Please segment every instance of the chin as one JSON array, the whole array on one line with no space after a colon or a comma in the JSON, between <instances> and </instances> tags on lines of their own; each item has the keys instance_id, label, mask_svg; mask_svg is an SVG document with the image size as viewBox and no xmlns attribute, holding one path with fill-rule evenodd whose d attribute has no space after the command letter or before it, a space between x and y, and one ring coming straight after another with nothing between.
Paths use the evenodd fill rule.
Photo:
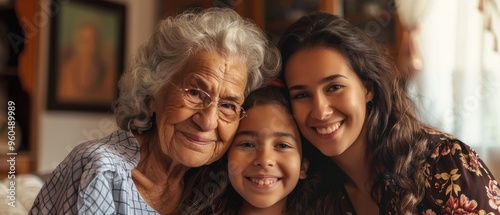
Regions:
<instances>
[{"instance_id":1,"label":"chin","mask_svg":"<svg viewBox=\"0 0 500 215\"><path fill-rule=\"evenodd\" d=\"M257 208L262 208L260 209L267 208L268 208L272 206L277 203L277 201L267 200L266 202L266 199L258 199L260 200L249 202L252 206L253 206ZM272 203L274 204L271 204Z\"/></svg>"},{"instance_id":2,"label":"chin","mask_svg":"<svg viewBox=\"0 0 500 215\"><path fill-rule=\"evenodd\" d=\"M204 165L209 164L209 163L208 159L189 159L189 158L187 159L181 160L179 163L183 164L184 166L193 168L198 167L200 167ZM196 157L196 155L193 155L191 158Z\"/></svg>"},{"instance_id":3,"label":"chin","mask_svg":"<svg viewBox=\"0 0 500 215\"><path fill-rule=\"evenodd\" d=\"M328 157L335 157L340 155L346 151L338 148L336 148L320 147L315 146L321 153Z\"/></svg>"}]
</instances>

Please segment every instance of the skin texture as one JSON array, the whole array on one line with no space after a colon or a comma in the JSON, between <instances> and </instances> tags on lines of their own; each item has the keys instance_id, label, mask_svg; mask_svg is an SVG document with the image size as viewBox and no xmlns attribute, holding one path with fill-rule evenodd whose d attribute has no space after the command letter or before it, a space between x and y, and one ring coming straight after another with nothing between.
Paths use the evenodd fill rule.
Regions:
<instances>
[{"instance_id":1,"label":"skin texture","mask_svg":"<svg viewBox=\"0 0 500 215\"><path fill-rule=\"evenodd\" d=\"M229 146L238 125L238 121L228 123L219 119L215 103L203 111L193 110L185 107L180 93L171 93L179 90L174 86L168 83L154 102L153 111L160 114L156 114L158 129L162 135L158 135L160 144L163 152L184 165L194 167L211 163L221 157ZM245 63L239 58L224 59L219 54L201 53L191 59L185 69L175 76L171 82L182 88L199 88L209 93L214 100L229 100L241 105L244 99L244 92L247 80Z\"/></svg>"},{"instance_id":2,"label":"skin texture","mask_svg":"<svg viewBox=\"0 0 500 215\"><path fill-rule=\"evenodd\" d=\"M295 118L300 130L306 138L324 154L330 157L340 156L354 144L363 144L364 140L359 138L366 115L366 103L371 100L372 94L363 86L362 82L346 62L342 55L333 49L314 48L300 51L293 55L287 63L285 71L287 84L290 90L291 103Z\"/></svg>"},{"instance_id":3,"label":"skin texture","mask_svg":"<svg viewBox=\"0 0 500 215\"><path fill-rule=\"evenodd\" d=\"M282 106L274 104L253 106L247 113L248 116L242 119L234 140L228 153L229 168L228 169L230 182L234 188L244 200L240 212L242 214L280 214L285 207L287 195L294 189L299 179L306 178L307 163L302 161L302 152L299 132L297 127L290 115L286 113Z\"/></svg>"},{"instance_id":4,"label":"skin texture","mask_svg":"<svg viewBox=\"0 0 500 215\"><path fill-rule=\"evenodd\" d=\"M194 110L186 107L179 88L196 88L206 91L215 100L233 101L242 105L244 98L244 92L247 81L247 70L246 65L242 59L236 56L224 57L217 53L211 52L199 52L191 57L185 67L169 80L174 84L166 83L150 104L151 113L155 113L156 127L152 131L142 135L136 134L141 146L141 159L136 169L132 172L134 181L140 192L148 204L162 214L174 213L180 197L182 186L181 182L185 172L192 167L196 167L211 163L220 158L228 149L240 121L228 123L219 119L217 106L213 104L204 110Z\"/></svg>"},{"instance_id":5,"label":"skin texture","mask_svg":"<svg viewBox=\"0 0 500 215\"><path fill-rule=\"evenodd\" d=\"M336 49L316 47L299 51L290 57L285 69L286 82L290 91L291 104L298 127L304 136L317 148L324 154L330 157L351 179L346 182L345 187L352 202L361 202L365 204L353 205L358 214L372 214L378 212L378 207L370 196L370 190L373 182L369 179L365 154L366 144L366 129L364 125L366 117L366 103L373 98L373 92L365 87L363 83L349 65L343 56Z\"/></svg>"}]
</instances>

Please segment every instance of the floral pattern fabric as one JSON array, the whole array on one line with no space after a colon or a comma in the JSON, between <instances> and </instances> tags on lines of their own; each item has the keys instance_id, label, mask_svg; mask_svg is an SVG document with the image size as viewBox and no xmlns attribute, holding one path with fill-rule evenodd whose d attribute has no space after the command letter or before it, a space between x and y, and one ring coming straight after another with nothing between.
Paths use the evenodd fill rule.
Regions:
<instances>
[{"instance_id":1,"label":"floral pattern fabric","mask_svg":"<svg viewBox=\"0 0 500 215\"><path fill-rule=\"evenodd\" d=\"M453 136L433 129L426 128L425 131L432 136L429 143L429 148L431 152L424 165L423 170L426 177L425 184L425 196L418 206L418 214L426 215L447 214L459 215L464 214L500 215L500 186L476 152L467 145ZM387 179L381 189L378 205L385 207L380 207L380 214L396 214L393 208L397 207L393 199L397 199L400 193L393 180ZM349 199L345 189L340 204L337 204L340 214L356 214Z\"/></svg>"}]
</instances>

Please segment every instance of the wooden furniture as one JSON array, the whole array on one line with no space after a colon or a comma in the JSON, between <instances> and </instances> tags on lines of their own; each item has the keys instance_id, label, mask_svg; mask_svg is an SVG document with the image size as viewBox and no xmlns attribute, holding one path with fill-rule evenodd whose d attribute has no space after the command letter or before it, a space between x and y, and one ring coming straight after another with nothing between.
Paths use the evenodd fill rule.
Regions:
<instances>
[{"instance_id":1,"label":"wooden furniture","mask_svg":"<svg viewBox=\"0 0 500 215\"><path fill-rule=\"evenodd\" d=\"M274 42L278 40L283 31L292 23L302 16L314 11L324 11L342 16L374 38L378 42L388 48L396 60L399 50L403 31L398 19L394 2L389 0L352 0L348 1L334 0L254 0L250 1L242 0L189 0L185 1L163 1L163 17L175 15L189 8L205 8L215 6L232 8L241 15L252 20L267 33Z\"/></svg>"},{"instance_id":2,"label":"wooden furniture","mask_svg":"<svg viewBox=\"0 0 500 215\"><path fill-rule=\"evenodd\" d=\"M15 137L21 139L20 146L15 156L16 162L16 175L26 173L36 172L35 165L37 157L37 139L32 137L37 137L37 133L38 113L34 107L35 99L40 99L33 96L36 88L38 56L39 33L42 23L40 11L40 0L17 0L14 5L20 24L24 28L25 40L24 48L18 57L18 65L15 67L7 67L0 70L0 82L5 85L4 92L7 96L7 101L15 101L16 127L21 127L21 136ZM4 178L10 170L10 163L6 161L12 156L5 154L0 154L0 178ZM3 107L8 105L2 104Z\"/></svg>"},{"instance_id":3,"label":"wooden furniture","mask_svg":"<svg viewBox=\"0 0 500 215\"><path fill-rule=\"evenodd\" d=\"M272 1L260 0L255 0L253 1L238 1L232 6L236 11L244 17L252 19L255 23L269 34L273 40L277 40L284 30L291 24L302 16L315 11L323 11L336 14L341 13L341 5L340 0L317 0L313 1L309 0L276 0Z\"/></svg>"},{"instance_id":4,"label":"wooden furniture","mask_svg":"<svg viewBox=\"0 0 500 215\"><path fill-rule=\"evenodd\" d=\"M342 6L343 17L362 30L380 44L386 47L396 59L399 52L401 42L403 35L403 28L399 21L398 15L397 15L395 2L390 0L353 0L344 2Z\"/></svg>"},{"instance_id":5,"label":"wooden furniture","mask_svg":"<svg viewBox=\"0 0 500 215\"><path fill-rule=\"evenodd\" d=\"M25 174L32 173L32 169L33 165L31 164L32 160L30 156L31 152L20 152L16 154L18 155L12 156L6 155L4 154L0 155L0 179L5 178L6 178L10 175L14 175L17 176L21 174ZM11 162L8 161L13 157L15 157L15 170L11 172Z\"/></svg>"}]
</instances>

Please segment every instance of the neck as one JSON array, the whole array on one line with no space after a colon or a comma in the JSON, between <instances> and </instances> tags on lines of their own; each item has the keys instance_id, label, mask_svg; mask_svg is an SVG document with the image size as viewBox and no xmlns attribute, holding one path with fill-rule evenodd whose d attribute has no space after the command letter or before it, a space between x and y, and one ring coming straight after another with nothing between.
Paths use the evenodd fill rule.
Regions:
<instances>
[{"instance_id":1,"label":"neck","mask_svg":"<svg viewBox=\"0 0 500 215\"><path fill-rule=\"evenodd\" d=\"M183 186L183 176L189 168L180 164L176 163L167 155L163 153L156 138L142 135L136 135L140 145L140 160L136 168L132 170L132 178L141 195L147 204L162 214L175 214L179 205Z\"/></svg>"},{"instance_id":2,"label":"neck","mask_svg":"<svg viewBox=\"0 0 500 215\"><path fill-rule=\"evenodd\" d=\"M284 212L286 204L286 198L281 200L273 205L265 208L260 208L256 207L249 203L245 201L243 203L239 211L239 215L258 215L262 214L271 215L280 215Z\"/></svg>"},{"instance_id":3,"label":"neck","mask_svg":"<svg viewBox=\"0 0 500 215\"><path fill-rule=\"evenodd\" d=\"M370 175L370 170L369 161L367 160L366 151L367 145L365 128L361 132L359 137L355 141L345 152L338 156L332 158L333 162L347 175L348 179L345 185L349 184L355 187L356 189L369 192L374 182Z\"/></svg>"}]
</instances>

